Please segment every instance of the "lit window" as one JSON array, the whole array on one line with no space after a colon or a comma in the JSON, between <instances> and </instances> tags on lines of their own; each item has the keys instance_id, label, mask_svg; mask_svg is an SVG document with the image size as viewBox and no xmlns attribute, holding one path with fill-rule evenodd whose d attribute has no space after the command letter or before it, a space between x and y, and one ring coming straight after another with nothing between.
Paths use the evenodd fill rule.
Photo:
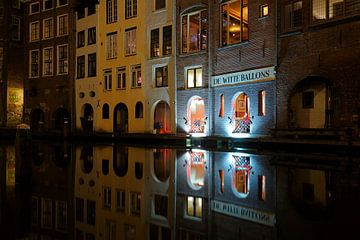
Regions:
<instances>
[{"instance_id":1,"label":"lit window","mask_svg":"<svg viewBox=\"0 0 360 240\"><path fill-rule=\"evenodd\" d=\"M85 56L78 56L77 59L77 76L78 80L80 78L84 78L85 76Z\"/></svg>"},{"instance_id":2,"label":"lit window","mask_svg":"<svg viewBox=\"0 0 360 240\"><path fill-rule=\"evenodd\" d=\"M96 27L91 27L93 28L89 28L88 31L88 45L95 44L96 42Z\"/></svg>"},{"instance_id":3,"label":"lit window","mask_svg":"<svg viewBox=\"0 0 360 240\"><path fill-rule=\"evenodd\" d=\"M38 21L30 23L30 42L34 41L38 41L40 38L40 23L41 22Z\"/></svg>"},{"instance_id":4,"label":"lit window","mask_svg":"<svg viewBox=\"0 0 360 240\"><path fill-rule=\"evenodd\" d=\"M233 156L235 161L234 167L234 171L233 180L234 181L233 186L235 190L235 192L241 196L247 195L249 193L250 171L251 167L250 166L250 157L240 156Z\"/></svg>"},{"instance_id":5,"label":"lit window","mask_svg":"<svg viewBox=\"0 0 360 240\"><path fill-rule=\"evenodd\" d=\"M39 77L39 50L31 50L30 53L30 76L28 77Z\"/></svg>"},{"instance_id":6,"label":"lit window","mask_svg":"<svg viewBox=\"0 0 360 240\"><path fill-rule=\"evenodd\" d=\"M68 72L68 45L62 45L58 46L58 74L67 74Z\"/></svg>"},{"instance_id":7,"label":"lit window","mask_svg":"<svg viewBox=\"0 0 360 240\"><path fill-rule=\"evenodd\" d=\"M155 68L155 77L156 87L167 87L168 85L168 66L161 66L163 67L159 67Z\"/></svg>"},{"instance_id":8,"label":"lit window","mask_svg":"<svg viewBox=\"0 0 360 240\"><path fill-rule=\"evenodd\" d=\"M302 1L292 1L291 3L287 4L284 6L282 22L283 26L283 31L289 31L298 29L302 24Z\"/></svg>"},{"instance_id":9,"label":"lit window","mask_svg":"<svg viewBox=\"0 0 360 240\"><path fill-rule=\"evenodd\" d=\"M110 68L109 70L105 70L104 73L104 89L107 90L111 90L112 88L112 71Z\"/></svg>"},{"instance_id":10,"label":"lit window","mask_svg":"<svg viewBox=\"0 0 360 240\"><path fill-rule=\"evenodd\" d=\"M135 118L143 118L143 104L141 102L137 102L135 106Z\"/></svg>"},{"instance_id":11,"label":"lit window","mask_svg":"<svg viewBox=\"0 0 360 240\"><path fill-rule=\"evenodd\" d=\"M112 23L117 21L117 0L106 0L106 22L107 24Z\"/></svg>"},{"instance_id":12,"label":"lit window","mask_svg":"<svg viewBox=\"0 0 360 240\"><path fill-rule=\"evenodd\" d=\"M132 215L140 215L141 207L141 194L136 192L131 192L130 195L130 211Z\"/></svg>"},{"instance_id":13,"label":"lit window","mask_svg":"<svg viewBox=\"0 0 360 240\"><path fill-rule=\"evenodd\" d=\"M266 180L265 176L261 175L259 175L258 178L258 196L259 200L264 201L265 201L266 197Z\"/></svg>"},{"instance_id":14,"label":"lit window","mask_svg":"<svg viewBox=\"0 0 360 240\"><path fill-rule=\"evenodd\" d=\"M43 9L45 10L52 9L54 5L54 0L43 0Z\"/></svg>"},{"instance_id":15,"label":"lit window","mask_svg":"<svg viewBox=\"0 0 360 240\"><path fill-rule=\"evenodd\" d=\"M249 40L249 32L248 25L249 27L248 18L248 0L239 0L235 1L231 1L221 5L221 17L222 15L221 24L221 35L222 41L221 39L222 46L229 45Z\"/></svg>"},{"instance_id":16,"label":"lit window","mask_svg":"<svg viewBox=\"0 0 360 240\"><path fill-rule=\"evenodd\" d=\"M219 189L221 193L224 193L224 185L225 187L224 182L224 170L219 170L219 183L220 187Z\"/></svg>"},{"instance_id":17,"label":"lit window","mask_svg":"<svg viewBox=\"0 0 360 240\"><path fill-rule=\"evenodd\" d=\"M347 0L349 1L343 0L312 0L312 20L315 22L320 21L324 21L332 19L341 17L354 15L359 13L359 1L357 0Z\"/></svg>"},{"instance_id":18,"label":"lit window","mask_svg":"<svg viewBox=\"0 0 360 240\"><path fill-rule=\"evenodd\" d=\"M113 33L111 33L107 34L106 39L106 58L109 59L116 58L117 56L117 33L115 32Z\"/></svg>"},{"instance_id":19,"label":"lit window","mask_svg":"<svg viewBox=\"0 0 360 240\"><path fill-rule=\"evenodd\" d=\"M84 46L85 44L85 33L84 31L80 31L79 33L78 31L77 38L77 47L79 48Z\"/></svg>"},{"instance_id":20,"label":"lit window","mask_svg":"<svg viewBox=\"0 0 360 240\"><path fill-rule=\"evenodd\" d=\"M131 66L131 87L134 88L138 88L142 86L141 68L141 65L135 65Z\"/></svg>"},{"instance_id":21,"label":"lit window","mask_svg":"<svg viewBox=\"0 0 360 240\"><path fill-rule=\"evenodd\" d=\"M119 212L125 212L125 191L123 190L116 190L116 210Z\"/></svg>"},{"instance_id":22,"label":"lit window","mask_svg":"<svg viewBox=\"0 0 360 240\"><path fill-rule=\"evenodd\" d=\"M266 95L264 90L262 90L258 92L258 116L264 116L266 111Z\"/></svg>"},{"instance_id":23,"label":"lit window","mask_svg":"<svg viewBox=\"0 0 360 240\"><path fill-rule=\"evenodd\" d=\"M187 82L187 88L202 87L203 84L202 79L202 68L200 67L196 68L189 68L186 70Z\"/></svg>"},{"instance_id":24,"label":"lit window","mask_svg":"<svg viewBox=\"0 0 360 240\"><path fill-rule=\"evenodd\" d=\"M67 35L68 33L68 16L67 14L65 15L58 16L58 36L60 36Z\"/></svg>"},{"instance_id":25,"label":"lit window","mask_svg":"<svg viewBox=\"0 0 360 240\"><path fill-rule=\"evenodd\" d=\"M269 5L267 4L263 4L265 5L261 5L260 8L260 17L267 17L269 14Z\"/></svg>"},{"instance_id":26,"label":"lit window","mask_svg":"<svg viewBox=\"0 0 360 240\"><path fill-rule=\"evenodd\" d=\"M187 196L186 207L186 215L189 216L199 218L203 217L202 216L202 202L203 204L202 198L199 197Z\"/></svg>"},{"instance_id":27,"label":"lit window","mask_svg":"<svg viewBox=\"0 0 360 240\"><path fill-rule=\"evenodd\" d=\"M44 39L48 39L53 37L53 20L54 19L51 18L43 20L43 37Z\"/></svg>"},{"instance_id":28,"label":"lit window","mask_svg":"<svg viewBox=\"0 0 360 240\"><path fill-rule=\"evenodd\" d=\"M126 29L125 32L125 56L133 55L136 54L136 28L132 28L130 29Z\"/></svg>"},{"instance_id":29,"label":"lit window","mask_svg":"<svg viewBox=\"0 0 360 240\"><path fill-rule=\"evenodd\" d=\"M195 52L207 49L207 10L203 10L201 11L185 15L182 16L182 53L186 53Z\"/></svg>"},{"instance_id":30,"label":"lit window","mask_svg":"<svg viewBox=\"0 0 360 240\"><path fill-rule=\"evenodd\" d=\"M92 77L96 76L96 53L92 53L94 54L89 54L88 57L88 77Z\"/></svg>"},{"instance_id":31,"label":"lit window","mask_svg":"<svg viewBox=\"0 0 360 240\"><path fill-rule=\"evenodd\" d=\"M39 13L40 11L40 3L38 2L34 2L36 3L31 3L29 9L29 13L32 14Z\"/></svg>"},{"instance_id":32,"label":"lit window","mask_svg":"<svg viewBox=\"0 0 360 240\"><path fill-rule=\"evenodd\" d=\"M44 48L43 51L43 75L45 76L49 76L53 74L53 48L51 47L49 48Z\"/></svg>"},{"instance_id":33,"label":"lit window","mask_svg":"<svg viewBox=\"0 0 360 240\"><path fill-rule=\"evenodd\" d=\"M166 0L155 0L155 10L164 9L166 6Z\"/></svg>"},{"instance_id":34,"label":"lit window","mask_svg":"<svg viewBox=\"0 0 360 240\"><path fill-rule=\"evenodd\" d=\"M221 94L220 97L220 104L219 117L222 118L224 117L225 103L224 98L224 94Z\"/></svg>"},{"instance_id":35,"label":"lit window","mask_svg":"<svg viewBox=\"0 0 360 240\"><path fill-rule=\"evenodd\" d=\"M111 188L109 187L103 187L103 207L107 209L110 209L111 207Z\"/></svg>"},{"instance_id":36,"label":"lit window","mask_svg":"<svg viewBox=\"0 0 360 240\"><path fill-rule=\"evenodd\" d=\"M120 67L118 68L117 69L117 83L116 88L119 89L125 89L126 87L126 68L124 67Z\"/></svg>"},{"instance_id":37,"label":"lit window","mask_svg":"<svg viewBox=\"0 0 360 240\"><path fill-rule=\"evenodd\" d=\"M126 19L130 18L138 16L137 15L137 0L125 0L125 17Z\"/></svg>"}]
</instances>

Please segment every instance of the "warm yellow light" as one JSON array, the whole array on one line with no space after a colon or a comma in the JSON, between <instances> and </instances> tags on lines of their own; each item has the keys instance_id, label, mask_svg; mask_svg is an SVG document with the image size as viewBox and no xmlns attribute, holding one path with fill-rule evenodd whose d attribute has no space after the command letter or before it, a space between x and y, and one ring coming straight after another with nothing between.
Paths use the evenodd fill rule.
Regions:
<instances>
[{"instance_id":1,"label":"warm yellow light","mask_svg":"<svg viewBox=\"0 0 360 240\"><path fill-rule=\"evenodd\" d=\"M263 17L268 16L269 12L269 10L268 5L263 5L261 8L261 17Z\"/></svg>"}]
</instances>

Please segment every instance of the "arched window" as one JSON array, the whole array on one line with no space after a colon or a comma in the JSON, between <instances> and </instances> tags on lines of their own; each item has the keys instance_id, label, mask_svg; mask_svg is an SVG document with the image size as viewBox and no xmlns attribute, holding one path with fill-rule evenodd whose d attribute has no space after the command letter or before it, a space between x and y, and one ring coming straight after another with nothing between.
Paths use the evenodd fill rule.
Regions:
<instances>
[{"instance_id":1,"label":"arched window","mask_svg":"<svg viewBox=\"0 0 360 240\"><path fill-rule=\"evenodd\" d=\"M105 119L109 119L109 106L106 102L103 106L102 111L102 118Z\"/></svg>"},{"instance_id":2,"label":"arched window","mask_svg":"<svg viewBox=\"0 0 360 240\"><path fill-rule=\"evenodd\" d=\"M141 102L137 102L135 108L135 118L143 118L143 104Z\"/></svg>"}]
</instances>

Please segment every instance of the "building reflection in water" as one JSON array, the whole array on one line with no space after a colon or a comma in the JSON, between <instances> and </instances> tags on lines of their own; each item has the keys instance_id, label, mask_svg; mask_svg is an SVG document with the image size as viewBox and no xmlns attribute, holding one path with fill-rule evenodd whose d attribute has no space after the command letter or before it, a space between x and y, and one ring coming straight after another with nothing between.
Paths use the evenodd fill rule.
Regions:
<instances>
[{"instance_id":1,"label":"building reflection in water","mask_svg":"<svg viewBox=\"0 0 360 240\"><path fill-rule=\"evenodd\" d=\"M82 144L74 145L66 142L50 143L33 141L29 147L20 151L13 146L0 146L1 171L0 210L1 236L7 239L79 239L83 240L100 239L248 239L317 239L324 236L329 239L340 238L354 233L359 223L359 169L358 160L335 157L318 165L318 159L314 158L309 161L302 161L297 157L280 157L276 155L264 155L241 152L215 152L198 149L141 148L118 144ZM341 226L346 232L339 231L334 225ZM30 166L31 171L26 171L26 166Z\"/></svg>"}]
</instances>

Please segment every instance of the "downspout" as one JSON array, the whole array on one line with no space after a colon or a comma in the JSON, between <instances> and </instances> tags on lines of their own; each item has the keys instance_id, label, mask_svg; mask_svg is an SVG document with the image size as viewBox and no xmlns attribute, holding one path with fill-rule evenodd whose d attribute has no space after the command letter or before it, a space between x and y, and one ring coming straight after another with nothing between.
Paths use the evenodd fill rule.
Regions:
<instances>
[{"instance_id":1,"label":"downspout","mask_svg":"<svg viewBox=\"0 0 360 240\"><path fill-rule=\"evenodd\" d=\"M275 40L275 95L274 93L275 102L274 100L275 106L274 126L275 125L274 127L277 128L277 121L278 107L277 102L278 96L277 92L278 88L278 78L277 80L278 74L277 75L278 71L278 0L275 0Z\"/></svg>"},{"instance_id":2,"label":"downspout","mask_svg":"<svg viewBox=\"0 0 360 240\"><path fill-rule=\"evenodd\" d=\"M208 117L207 121L208 125L208 136L212 136L213 135L212 126L213 125L212 120L213 122L211 107L213 105L213 101L211 91L212 90L211 85L212 64L211 60L212 58L211 52L212 48L212 31L211 27L212 25L210 19L212 19L211 12L210 3L211 5L211 0L209 0L208 3L208 24L207 28L208 38L207 48L208 54Z\"/></svg>"}]
</instances>

